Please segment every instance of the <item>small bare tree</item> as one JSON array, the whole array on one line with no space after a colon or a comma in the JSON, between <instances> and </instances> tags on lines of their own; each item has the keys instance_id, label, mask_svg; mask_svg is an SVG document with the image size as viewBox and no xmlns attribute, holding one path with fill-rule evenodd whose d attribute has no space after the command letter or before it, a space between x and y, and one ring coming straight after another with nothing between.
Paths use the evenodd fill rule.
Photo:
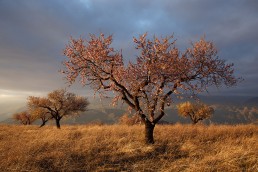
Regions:
<instances>
[{"instance_id":1,"label":"small bare tree","mask_svg":"<svg viewBox=\"0 0 258 172\"><path fill-rule=\"evenodd\" d=\"M44 118L43 120L50 119L55 119L57 128L60 128L60 121L63 117L67 117L71 116L78 115L79 112L83 112L87 110L87 106L89 105L87 98L79 96L77 96L73 93L68 92L64 89L59 89L61 90L56 90L49 93L47 97L38 97L30 96L28 99L28 108L32 111L38 112L41 119ZM44 115L50 115L51 117L46 116Z\"/></svg>"},{"instance_id":2,"label":"small bare tree","mask_svg":"<svg viewBox=\"0 0 258 172\"><path fill-rule=\"evenodd\" d=\"M213 113L214 113L214 109L211 107L205 104L201 103L192 103L188 101L183 103L182 103L177 106L179 115L186 118L186 117L190 117L190 120L191 118L193 124L195 124L202 120L210 118Z\"/></svg>"},{"instance_id":3,"label":"small bare tree","mask_svg":"<svg viewBox=\"0 0 258 172\"><path fill-rule=\"evenodd\" d=\"M256 106L252 106L248 105L250 106L231 106L229 109L228 107L229 111L238 113L241 118L241 116L244 117L245 120L249 122L253 122L257 120L258 114L258 107Z\"/></svg>"},{"instance_id":4,"label":"small bare tree","mask_svg":"<svg viewBox=\"0 0 258 172\"><path fill-rule=\"evenodd\" d=\"M28 110L33 117L37 119L41 119L42 123L40 126L41 127L45 126L46 123L54 117L51 116L51 112L50 114L49 110L42 108L38 107L37 109L35 106L29 106L29 110Z\"/></svg>"},{"instance_id":5,"label":"small bare tree","mask_svg":"<svg viewBox=\"0 0 258 172\"><path fill-rule=\"evenodd\" d=\"M25 125L29 125L36 120L35 119L35 118L26 111L24 111L17 113L13 114L13 119L20 122L21 124Z\"/></svg>"},{"instance_id":6,"label":"small bare tree","mask_svg":"<svg viewBox=\"0 0 258 172\"><path fill-rule=\"evenodd\" d=\"M129 116L128 114L126 114L122 115L118 120L118 123L121 124L129 125L129 126L137 124L141 124L141 120L138 115Z\"/></svg>"}]
</instances>

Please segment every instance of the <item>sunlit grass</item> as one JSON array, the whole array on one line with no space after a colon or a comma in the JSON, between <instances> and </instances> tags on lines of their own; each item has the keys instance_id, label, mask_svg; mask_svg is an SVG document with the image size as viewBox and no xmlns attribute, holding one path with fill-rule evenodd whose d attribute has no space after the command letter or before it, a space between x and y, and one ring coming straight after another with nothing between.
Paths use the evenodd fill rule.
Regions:
<instances>
[{"instance_id":1,"label":"sunlit grass","mask_svg":"<svg viewBox=\"0 0 258 172\"><path fill-rule=\"evenodd\" d=\"M95 125L61 126L61 130L57 130L55 126L48 126L41 128L37 126L28 126L0 125L0 171L104 171L251 171L258 171L258 127L254 125L244 125L232 126L220 125L216 126L188 125L178 125L156 126L154 133L156 141L154 145L145 145L143 140L144 136L144 126L105 125L101 126Z\"/></svg>"}]
</instances>

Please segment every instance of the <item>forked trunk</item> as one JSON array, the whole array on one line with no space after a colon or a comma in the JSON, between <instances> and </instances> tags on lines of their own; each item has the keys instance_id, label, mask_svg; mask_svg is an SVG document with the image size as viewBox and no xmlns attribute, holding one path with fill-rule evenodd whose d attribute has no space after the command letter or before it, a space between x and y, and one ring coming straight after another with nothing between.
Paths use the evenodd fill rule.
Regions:
<instances>
[{"instance_id":1,"label":"forked trunk","mask_svg":"<svg viewBox=\"0 0 258 172\"><path fill-rule=\"evenodd\" d=\"M196 119L192 120L192 124L194 125L198 123L200 121L204 119L200 118L198 119Z\"/></svg>"},{"instance_id":2,"label":"forked trunk","mask_svg":"<svg viewBox=\"0 0 258 172\"><path fill-rule=\"evenodd\" d=\"M154 144L154 140L153 133L155 125L156 124L151 123L150 121L146 121L145 124L145 140L146 144Z\"/></svg>"},{"instance_id":3,"label":"forked trunk","mask_svg":"<svg viewBox=\"0 0 258 172\"><path fill-rule=\"evenodd\" d=\"M198 120L195 116L191 115L190 114L190 118L192 121L192 125L195 125L198 121Z\"/></svg>"}]
</instances>

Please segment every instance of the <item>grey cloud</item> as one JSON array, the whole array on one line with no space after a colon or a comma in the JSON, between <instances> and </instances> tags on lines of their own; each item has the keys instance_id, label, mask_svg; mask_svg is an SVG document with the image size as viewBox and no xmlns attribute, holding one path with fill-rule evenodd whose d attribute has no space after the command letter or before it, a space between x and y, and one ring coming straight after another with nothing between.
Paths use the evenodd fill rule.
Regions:
<instances>
[{"instance_id":1,"label":"grey cloud","mask_svg":"<svg viewBox=\"0 0 258 172\"><path fill-rule=\"evenodd\" d=\"M210 1L202 0L189 1L178 0L174 1L166 0L158 0L154 1L144 0L136 1L114 0L105 1L103 0L80 0L76 1L64 0L28 0L24 1L16 0L0 0L0 89L46 91L65 86L62 75L57 72L62 67L61 62L64 58L62 55L62 51L70 36L78 37L81 35L86 38L88 33L97 33L114 34L114 45L118 50L122 48L127 60L135 57L134 47L132 37L143 33L147 31L150 35L165 36L175 33L179 46L183 49L189 46L189 40L198 40L200 36L205 34L207 39L214 41L219 50L219 56L226 59L230 62L235 63L236 73L246 79L245 83L224 92L228 94L240 93L257 96L258 88L254 85L258 85L257 50L258 41L257 30L258 26L257 1L253 0L244 1L236 0L231 0L227 1L221 0ZM84 89L77 85L79 91ZM223 88L221 93L224 94Z\"/></svg>"}]
</instances>

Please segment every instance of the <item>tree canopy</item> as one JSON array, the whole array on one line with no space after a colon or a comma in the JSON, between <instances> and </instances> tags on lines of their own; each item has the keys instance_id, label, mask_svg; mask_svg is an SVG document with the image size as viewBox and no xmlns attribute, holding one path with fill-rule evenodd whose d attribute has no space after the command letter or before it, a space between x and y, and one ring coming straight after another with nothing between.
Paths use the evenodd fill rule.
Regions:
<instances>
[{"instance_id":1,"label":"tree canopy","mask_svg":"<svg viewBox=\"0 0 258 172\"><path fill-rule=\"evenodd\" d=\"M51 92L46 96L48 97L40 97L30 96L28 99L28 107L31 112L42 119L43 117L45 121L47 118L56 120L56 124L59 129L60 127L60 121L63 117L70 116L78 115L79 112L83 112L87 110L87 106L89 105L87 98L80 96L75 95L74 93L68 92L64 89L58 89L60 90L55 90Z\"/></svg>"},{"instance_id":2,"label":"tree canopy","mask_svg":"<svg viewBox=\"0 0 258 172\"><path fill-rule=\"evenodd\" d=\"M20 122L21 124L25 125L29 125L36 120L36 118L26 111L21 111L23 112L20 112L13 114L13 119Z\"/></svg>"},{"instance_id":3,"label":"tree canopy","mask_svg":"<svg viewBox=\"0 0 258 172\"><path fill-rule=\"evenodd\" d=\"M144 122L146 126L146 136L147 142L153 142L152 134L155 124L165 115L164 108L172 102L172 94L179 95L190 93L194 95L206 90L209 86L214 85L219 86L221 85L232 86L236 84L238 80L233 74L234 73L233 64L227 64L226 61L218 58L216 49L213 42L207 41L203 38L199 41L191 44L191 47L182 52L177 48L175 39L171 36L160 38L154 36L153 39L148 39L146 33L137 38L133 38L135 44L135 48L139 51L136 61L125 64L123 58L122 51L115 50L112 46L112 35L105 37L104 33L99 36L91 34L89 40L81 38L77 39L71 38L68 44L64 50L64 55L68 58L64 63L66 69L62 72L66 75L68 82L73 83L79 76L82 84L89 84L94 90L102 95L112 90L115 95L113 101L114 105L120 100L128 104L130 108L135 110Z\"/></svg>"},{"instance_id":4,"label":"tree canopy","mask_svg":"<svg viewBox=\"0 0 258 172\"><path fill-rule=\"evenodd\" d=\"M192 103L188 101L183 103L182 103L177 106L179 115L183 116L184 117L190 117L191 121L192 119L193 124L195 124L202 120L210 118L214 112L214 109L210 106L207 105L203 103Z\"/></svg>"}]
</instances>

